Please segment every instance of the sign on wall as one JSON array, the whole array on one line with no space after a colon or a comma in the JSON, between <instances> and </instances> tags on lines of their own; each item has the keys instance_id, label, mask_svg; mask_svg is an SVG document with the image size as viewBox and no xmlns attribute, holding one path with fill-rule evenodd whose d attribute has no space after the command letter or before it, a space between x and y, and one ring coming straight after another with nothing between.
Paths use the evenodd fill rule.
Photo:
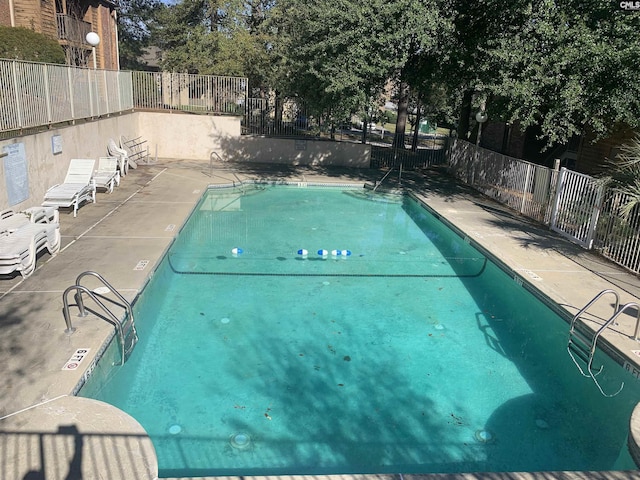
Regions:
<instances>
[{"instance_id":1,"label":"sign on wall","mask_svg":"<svg viewBox=\"0 0 640 480\"><path fill-rule=\"evenodd\" d=\"M12 206L29 199L29 188L27 162L24 143L16 143L3 146L3 159L7 196L9 205Z\"/></svg>"}]
</instances>

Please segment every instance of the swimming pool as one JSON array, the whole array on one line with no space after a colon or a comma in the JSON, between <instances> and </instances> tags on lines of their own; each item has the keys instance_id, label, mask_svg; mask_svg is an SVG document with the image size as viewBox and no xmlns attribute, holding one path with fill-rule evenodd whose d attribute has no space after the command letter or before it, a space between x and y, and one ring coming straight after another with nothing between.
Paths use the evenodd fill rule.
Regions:
<instances>
[{"instance_id":1,"label":"swimming pool","mask_svg":"<svg viewBox=\"0 0 640 480\"><path fill-rule=\"evenodd\" d=\"M625 448L629 417L640 396L638 386L628 374L605 357L601 383L613 391L625 380L623 392L612 399L602 397L591 381L580 376L566 351L568 324L474 248L469 240L450 230L412 198L374 195L355 189L248 186L241 189L213 189L204 196L135 305L140 342L124 367L113 369L103 360L80 394L112 403L135 417L145 427L156 447L162 476L400 472L405 473L566 470L603 470L635 468Z\"/></svg>"}]
</instances>

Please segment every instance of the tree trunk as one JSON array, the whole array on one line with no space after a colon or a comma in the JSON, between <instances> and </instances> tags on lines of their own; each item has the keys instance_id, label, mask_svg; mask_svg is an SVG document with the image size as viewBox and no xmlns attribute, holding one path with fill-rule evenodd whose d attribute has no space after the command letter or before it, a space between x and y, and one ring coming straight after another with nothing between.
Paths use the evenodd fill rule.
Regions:
<instances>
[{"instance_id":1,"label":"tree trunk","mask_svg":"<svg viewBox=\"0 0 640 480\"><path fill-rule=\"evenodd\" d=\"M417 150L419 134L421 117L421 104L419 98L416 107L416 119L413 137L412 142L412 152L416 152Z\"/></svg>"},{"instance_id":2,"label":"tree trunk","mask_svg":"<svg viewBox=\"0 0 640 480\"><path fill-rule=\"evenodd\" d=\"M280 96L280 93L277 89L275 92L275 120L276 128L280 128L282 126L283 108L283 102Z\"/></svg>"},{"instance_id":3,"label":"tree trunk","mask_svg":"<svg viewBox=\"0 0 640 480\"><path fill-rule=\"evenodd\" d=\"M471 113L471 104L473 96L473 89L467 89L464 93L460 112L460 116L458 124L457 134L458 138L461 138L465 140L469 140L469 120Z\"/></svg>"},{"instance_id":4,"label":"tree trunk","mask_svg":"<svg viewBox=\"0 0 640 480\"><path fill-rule=\"evenodd\" d=\"M409 96L409 90L408 85L404 82L400 80L399 89L398 114L396 124L396 129L392 147L405 149L405 133L408 114Z\"/></svg>"},{"instance_id":5,"label":"tree trunk","mask_svg":"<svg viewBox=\"0 0 640 480\"><path fill-rule=\"evenodd\" d=\"M362 129L361 142L362 144L366 144L367 133L368 129L369 118L367 113L366 112L362 119L362 124L363 122Z\"/></svg>"}]
</instances>

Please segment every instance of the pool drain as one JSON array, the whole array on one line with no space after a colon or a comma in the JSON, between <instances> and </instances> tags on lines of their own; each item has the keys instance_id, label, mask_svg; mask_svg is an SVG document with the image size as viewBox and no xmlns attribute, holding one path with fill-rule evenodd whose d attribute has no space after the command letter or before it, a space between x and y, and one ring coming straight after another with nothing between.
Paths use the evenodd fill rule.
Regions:
<instances>
[{"instance_id":1,"label":"pool drain","mask_svg":"<svg viewBox=\"0 0 640 480\"><path fill-rule=\"evenodd\" d=\"M169 433L173 435L176 435L180 433L182 429L180 425L174 424L176 425L172 425L169 429Z\"/></svg>"},{"instance_id":2,"label":"pool drain","mask_svg":"<svg viewBox=\"0 0 640 480\"><path fill-rule=\"evenodd\" d=\"M225 317L220 320L222 324L228 324L230 321L230 319L226 317Z\"/></svg>"},{"instance_id":3,"label":"pool drain","mask_svg":"<svg viewBox=\"0 0 640 480\"><path fill-rule=\"evenodd\" d=\"M490 443L494 441L494 436L490 431L482 429L475 431L475 438L478 442L483 443Z\"/></svg>"},{"instance_id":4,"label":"pool drain","mask_svg":"<svg viewBox=\"0 0 640 480\"><path fill-rule=\"evenodd\" d=\"M232 447L240 450L244 450L250 448L251 444L251 438L248 434L244 433L235 433L230 436L229 442Z\"/></svg>"}]
</instances>

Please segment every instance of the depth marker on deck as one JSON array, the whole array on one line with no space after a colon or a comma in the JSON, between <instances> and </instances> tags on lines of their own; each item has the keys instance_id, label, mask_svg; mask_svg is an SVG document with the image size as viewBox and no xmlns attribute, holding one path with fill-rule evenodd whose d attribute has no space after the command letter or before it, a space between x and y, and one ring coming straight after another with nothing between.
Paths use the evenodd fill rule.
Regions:
<instances>
[{"instance_id":1,"label":"depth marker on deck","mask_svg":"<svg viewBox=\"0 0 640 480\"><path fill-rule=\"evenodd\" d=\"M70 359L68 360L62 368L63 371L69 371L76 370L79 366L90 350L89 348L80 348L82 349L77 349Z\"/></svg>"},{"instance_id":2,"label":"depth marker on deck","mask_svg":"<svg viewBox=\"0 0 640 480\"><path fill-rule=\"evenodd\" d=\"M134 268L133 270L137 271L141 271L144 270L149 263L151 261L147 260L140 260Z\"/></svg>"}]
</instances>

